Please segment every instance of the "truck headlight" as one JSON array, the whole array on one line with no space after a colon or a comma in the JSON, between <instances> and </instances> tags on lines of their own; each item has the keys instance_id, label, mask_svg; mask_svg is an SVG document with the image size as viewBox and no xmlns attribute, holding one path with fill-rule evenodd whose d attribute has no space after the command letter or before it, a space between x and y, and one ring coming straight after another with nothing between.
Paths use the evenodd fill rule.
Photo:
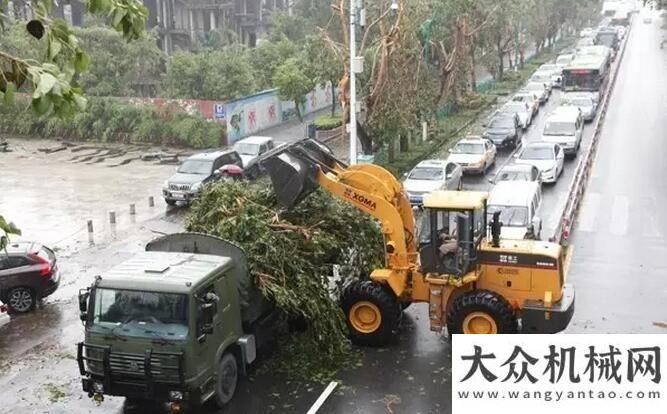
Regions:
<instances>
[{"instance_id":1,"label":"truck headlight","mask_svg":"<svg viewBox=\"0 0 667 414\"><path fill-rule=\"evenodd\" d=\"M175 402L182 401L183 399L183 394L181 391L177 391L173 390L175 391L169 391L169 397L170 401Z\"/></svg>"},{"instance_id":2,"label":"truck headlight","mask_svg":"<svg viewBox=\"0 0 667 414\"><path fill-rule=\"evenodd\" d=\"M103 394L104 392L104 388L102 383L98 382L93 382L92 387L95 393Z\"/></svg>"},{"instance_id":3,"label":"truck headlight","mask_svg":"<svg viewBox=\"0 0 667 414\"><path fill-rule=\"evenodd\" d=\"M193 192L198 192L202 185L202 182L198 182L198 183L193 184L190 189Z\"/></svg>"},{"instance_id":4,"label":"truck headlight","mask_svg":"<svg viewBox=\"0 0 667 414\"><path fill-rule=\"evenodd\" d=\"M168 189L169 185L169 181L167 180L165 180L162 187L164 191L165 190Z\"/></svg>"}]
</instances>

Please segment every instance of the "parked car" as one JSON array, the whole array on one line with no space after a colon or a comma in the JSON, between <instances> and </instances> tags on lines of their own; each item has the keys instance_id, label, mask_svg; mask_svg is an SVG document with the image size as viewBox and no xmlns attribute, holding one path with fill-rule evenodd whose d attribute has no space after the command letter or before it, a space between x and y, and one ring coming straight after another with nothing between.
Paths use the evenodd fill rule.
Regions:
<instances>
[{"instance_id":1,"label":"parked car","mask_svg":"<svg viewBox=\"0 0 667 414\"><path fill-rule=\"evenodd\" d=\"M564 106L574 106L579 108L585 121L589 122L594 120L597 113L597 103L594 101L592 96L573 96L568 93L566 93L561 96L560 104Z\"/></svg>"},{"instance_id":2,"label":"parked car","mask_svg":"<svg viewBox=\"0 0 667 414\"><path fill-rule=\"evenodd\" d=\"M559 107L563 109L556 111L549 116L546 120L542 135L542 141L558 144L562 149L566 155L575 156L579 149L583 133L583 117L580 110L576 107ZM574 109L575 111L565 111L564 109Z\"/></svg>"},{"instance_id":3,"label":"parked car","mask_svg":"<svg viewBox=\"0 0 667 414\"><path fill-rule=\"evenodd\" d=\"M519 119L516 114L497 114L487 123L485 132L483 133L482 137L489 140L497 147L509 147L514 148L519 144L521 137L521 127Z\"/></svg>"},{"instance_id":4,"label":"parked car","mask_svg":"<svg viewBox=\"0 0 667 414\"><path fill-rule=\"evenodd\" d=\"M453 148L449 150L450 154L447 161L459 164L462 168L464 173L474 173L483 174L495 163L496 157L496 148L491 141L478 137L469 137L459 141Z\"/></svg>"},{"instance_id":5,"label":"parked car","mask_svg":"<svg viewBox=\"0 0 667 414\"><path fill-rule=\"evenodd\" d=\"M463 171L461 166L456 163L437 159L420 161L409 173L405 174L405 178L403 185L412 204L418 205L422 203L424 195L437 190L462 190L462 177Z\"/></svg>"},{"instance_id":6,"label":"parked car","mask_svg":"<svg viewBox=\"0 0 667 414\"><path fill-rule=\"evenodd\" d=\"M519 102L524 102L528 104L532 112L532 117L536 116L539 110L541 103L538 94L532 91L520 90L512 96L512 101Z\"/></svg>"},{"instance_id":7,"label":"parked car","mask_svg":"<svg viewBox=\"0 0 667 414\"><path fill-rule=\"evenodd\" d=\"M557 144L542 142L534 142L526 145L520 152L515 155L516 159L516 164L533 165L539 169L542 182L547 183L555 183L561 175L564 168L564 153L561 147Z\"/></svg>"},{"instance_id":8,"label":"parked car","mask_svg":"<svg viewBox=\"0 0 667 414\"><path fill-rule=\"evenodd\" d=\"M528 91L534 93L538 98L539 103L542 104L546 103L550 96L549 92L545 84L538 82L528 82L522 89L522 91Z\"/></svg>"},{"instance_id":9,"label":"parked car","mask_svg":"<svg viewBox=\"0 0 667 414\"><path fill-rule=\"evenodd\" d=\"M525 102L509 101L498 110L498 113L512 114L516 114L519 118L521 126L525 130L531 124L533 116L533 109Z\"/></svg>"},{"instance_id":10,"label":"parked car","mask_svg":"<svg viewBox=\"0 0 667 414\"><path fill-rule=\"evenodd\" d=\"M502 226L500 235L502 239L516 240L527 239L540 239L542 224L539 216L542 200L541 184L534 182L513 182L505 181L497 184L492 188L487 203L487 220L491 220L494 213L500 212L500 219Z\"/></svg>"},{"instance_id":11,"label":"parked car","mask_svg":"<svg viewBox=\"0 0 667 414\"><path fill-rule=\"evenodd\" d=\"M7 325L10 321L10 317L8 313L8 307L4 304L0 303L0 327Z\"/></svg>"},{"instance_id":12,"label":"parked car","mask_svg":"<svg viewBox=\"0 0 667 414\"><path fill-rule=\"evenodd\" d=\"M577 42L576 47L577 52L586 47L592 46L596 45L595 40L595 39L591 37L587 37L581 39Z\"/></svg>"},{"instance_id":13,"label":"parked car","mask_svg":"<svg viewBox=\"0 0 667 414\"><path fill-rule=\"evenodd\" d=\"M247 168L249 164L263 154L274 148L273 138L261 136L249 136L234 143L234 149L241 158L244 169Z\"/></svg>"},{"instance_id":14,"label":"parked car","mask_svg":"<svg viewBox=\"0 0 667 414\"><path fill-rule=\"evenodd\" d=\"M203 185L220 179L227 175L235 175L242 171L242 159L235 150L225 150L223 151L218 151L196 154L186 159L177 170L176 174L172 175L163 185L163 196L167 205L175 205L179 200L188 203L194 200L199 194Z\"/></svg>"},{"instance_id":15,"label":"parked car","mask_svg":"<svg viewBox=\"0 0 667 414\"><path fill-rule=\"evenodd\" d=\"M573 99L581 97L586 98L590 98L596 106L596 108L599 103L599 99L600 95L599 92L587 92L583 91L585 92L568 92L563 95L564 96L565 96L569 99Z\"/></svg>"},{"instance_id":16,"label":"parked car","mask_svg":"<svg viewBox=\"0 0 667 414\"><path fill-rule=\"evenodd\" d=\"M60 273L56 261L55 253L47 247L35 242L18 242L8 245L5 252L0 252L0 300L6 304L9 312L14 313L25 313L34 309L38 301L50 295L58 289L60 282Z\"/></svg>"},{"instance_id":17,"label":"parked car","mask_svg":"<svg viewBox=\"0 0 667 414\"><path fill-rule=\"evenodd\" d=\"M552 78L553 72L551 71L537 71L530 78L529 82L536 82L544 84L547 89L549 95L550 95L553 87L553 76Z\"/></svg>"},{"instance_id":18,"label":"parked car","mask_svg":"<svg viewBox=\"0 0 667 414\"><path fill-rule=\"evenodd\" d=\"M492 183L497 183L505 181L524 181L541 183L540 171L536 166L528 164L525 165L521 164L513 164L511 165L507 165L500 170L492 180L488 180Z\"/></svg>"}]
</instances>

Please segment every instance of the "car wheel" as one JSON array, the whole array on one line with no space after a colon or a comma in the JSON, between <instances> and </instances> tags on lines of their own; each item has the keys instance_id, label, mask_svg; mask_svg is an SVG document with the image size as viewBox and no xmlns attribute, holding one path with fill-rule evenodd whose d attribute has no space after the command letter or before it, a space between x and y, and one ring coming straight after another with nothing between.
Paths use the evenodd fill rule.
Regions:
<instances>
[{"instance_id":1,"label":"car wheel","mask_svg":"<svg viewBox=\"0 0 667 414\"><path fill-rule=\"evenodd\" d=\"M36 304L36 297L33 291L26 287L18 287L10 290L7 295L7 301L6 301L10 311L13 313L25 313L33 310Z\"/></svg>"},{"instance_id":2,"label":"car wheel","mask_svg":"<svg viewBox=\"0 0 667 414\"><path fill-rule=\"evenodd\" d=\"M221 408L230 402L235 393L238 382L238 368L236 358L230 353L225 353L221 359L218 368L216 388L216 399L217 405Z\"/></svg>"},{"instance_id":3,"label":"car wheel","mask_svg":"<svg viewBox=\"0 0 667 414\"><path fill-rule=\"evenodd\" d=\"M165 200L166 204L170 206L172 206L176 205L176 200L166 199Z\"/></svg>"}]
</instances>

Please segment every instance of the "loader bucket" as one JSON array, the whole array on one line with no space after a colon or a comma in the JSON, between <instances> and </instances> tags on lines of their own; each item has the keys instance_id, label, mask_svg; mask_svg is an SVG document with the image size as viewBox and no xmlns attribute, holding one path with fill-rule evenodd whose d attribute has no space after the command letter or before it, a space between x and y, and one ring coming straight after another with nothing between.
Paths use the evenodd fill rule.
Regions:
<instances>
[{"instance_id":1,"label":"loader bucket","mask_svg":"<svg viewBox=\"0 0 667 414\"><path fill-rule=\"evenodd\" d=\"M288 152L283 153L264 160L262 165L269 175L272 182L278 203L285 208L291 208L317 188L316 178L317 172L316 165L311 163L307 160L300 159Z\"/></svg>"},{"instance_id":2,"label":"loader bucket","mask_svg":"<svg viewBox=\"0 0 667 414\"><path fill-rule=\"evenodd\" d=\"M335 158L327 147L313 140L303 140L289 146L279 153L261 161L262 166L270 176L278 202L282 207L291 208L316 189L318 185L317 179L318 167L327 170L333 168L337 163L342 164Z\"/></svg>"}]
</instances>

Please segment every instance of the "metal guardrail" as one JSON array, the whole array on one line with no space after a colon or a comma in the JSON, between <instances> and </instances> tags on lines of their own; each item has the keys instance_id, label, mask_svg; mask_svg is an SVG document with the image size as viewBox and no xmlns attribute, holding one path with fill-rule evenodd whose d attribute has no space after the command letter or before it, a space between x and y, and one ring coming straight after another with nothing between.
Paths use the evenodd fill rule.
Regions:
<instances>
[{"instance_id":1,"label":"metal guardrail","mask_svg":"<svg viewBox=\"0 0 667 414\"><path fill-rule=\"evenodd\" d=\"M595 122L595 127L591 143L585 155L578 163L569 188L567 200L563 208L556 228L549 241L558 243L564 246L568 246L571 232L575 224L577 213L586 189L592 169L592 166L596 155L602 129L612 94L631 33L632 27L632 22L627 29L621 49L616 60L616 64L606 91L603 96L599 106L600 110L597 118Z\"/></svg>"}]
</instances>

